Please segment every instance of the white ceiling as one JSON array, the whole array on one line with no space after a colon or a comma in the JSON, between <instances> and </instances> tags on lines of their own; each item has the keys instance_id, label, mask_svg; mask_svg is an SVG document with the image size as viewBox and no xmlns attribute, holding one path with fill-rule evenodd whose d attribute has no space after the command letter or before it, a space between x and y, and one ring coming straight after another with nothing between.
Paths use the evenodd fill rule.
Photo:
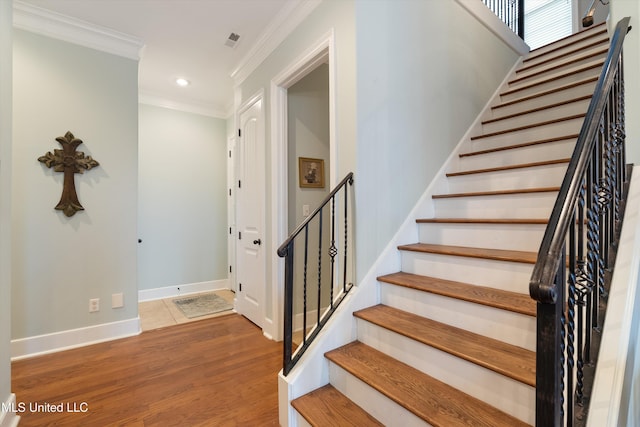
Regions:
<instances>
[{"instance_id":1,"label":"white ceiling","mask_svg":"<svg viewBox=\"0 0 640 427\"><path fill-rule=\"evenodd\" d=\"M270 26L283 11L291 6L294 0L22 0L23 2L142 39L145 45L139 67L139 91L141 99L153 100L153 103L184 107L188 110L224 117L230 112L233 102L233 81L230 75L241 63ZM224 46L231 32L241 35L234 48ZM178 87L174 82L180 76L192 82L185 88Z\"/></svg>"}]
</instances>

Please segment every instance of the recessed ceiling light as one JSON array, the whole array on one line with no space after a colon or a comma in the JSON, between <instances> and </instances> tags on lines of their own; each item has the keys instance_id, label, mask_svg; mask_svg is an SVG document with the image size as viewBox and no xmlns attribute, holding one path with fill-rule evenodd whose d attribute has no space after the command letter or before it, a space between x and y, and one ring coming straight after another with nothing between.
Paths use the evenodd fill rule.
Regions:
<instances>
[{"instance_id":1,"label":"recessed ceiling light","mask_svg":"<svg viewBox=\"0 0 640 427\"><path fill-rule=\"evenodd\" d=\"M189 85L190 83L189 81L183 78L177 78L176 80L176 84L182 87L185 87Z\"/></svg>"}]
</instances>

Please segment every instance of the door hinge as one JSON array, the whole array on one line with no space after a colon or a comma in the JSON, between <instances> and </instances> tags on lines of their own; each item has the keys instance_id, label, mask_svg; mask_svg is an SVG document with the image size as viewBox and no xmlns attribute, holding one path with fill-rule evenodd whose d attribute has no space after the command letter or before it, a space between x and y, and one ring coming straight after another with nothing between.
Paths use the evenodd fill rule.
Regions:
<instances>
[{"instance_id":1,"label":"door hinge","mask_svg":"<svg viewBox=\"0 0 640 427\"><path fill-rule=\"evenodd\" d=\"M233 157L232 156L232 152L233 151L229 150L229 158Z\"/></svg>"},{"instance_id":2,"label":"door hinge","mask_svg":"<svg viewBox=\"0 0 640 427\"><path fill-rule=\"evenodd\" d=\"M241 232L237 233L239 234L239 240L241 240L242 239Z\"/></svg>"},{"instance_id":3,"label":"door hinge","mask_svg":"<svg viewBox=\"0 0 640 427\"><path fill-rule=\"evenodd\" d=\"M238 180L238 188L241 188L241 180Z\"/></svg>"},{"instance_id":4,"label":"door hinge","mask_svg":"<svg viewBox=\"0 0 640 427\"><path fill-rule=\"evenodd\" d=\"M242 292L242 283L239 283L239 292Z\"/></svg>"},{"instance_id":5,"label":"door hinge","mask_svg":"<svg viewBox=\"0 0 640 427\"><path fill-rule=\"evenodd\" d=\"M241 137L241 129L238 129L238 137Z\"/></svg>"},{"instance_id":6,"label":"door hinge","mask_svg":"<svg viewBox=\"0 0 640 427\"><path fill-rule=\"evenodd\" d=\"M229 273L232 273L232 267L230 264L229 269Z\"/></svg>"},{"instance_id":7,"label":"door hinge","mask_svg":"<svg viewBox=\"0 0 640 427\"><path fill-rule=\"evenodd\" d=\"M229 227L229 234L232 234L232 227Z\"/></svg>"},{"instance_id":8,"label":"door hinge","mask_svg":"<svg viewBox=\"0 0 640 427\"><path fill-rule=\"evenodd\" d=\"M233 195L232 194L232 190L230 187L229 192L229 196Z\"/></svg>"}]
</instances>

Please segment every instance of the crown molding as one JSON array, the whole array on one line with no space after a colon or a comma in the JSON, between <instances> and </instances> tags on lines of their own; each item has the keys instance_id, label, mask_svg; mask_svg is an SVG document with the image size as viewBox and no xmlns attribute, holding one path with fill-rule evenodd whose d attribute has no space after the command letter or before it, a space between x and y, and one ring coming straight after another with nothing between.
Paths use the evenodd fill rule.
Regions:
<instances>
[{"instance_id":1,"label":"crown molding","mask_svg":"<svg viewBox=\"0 0 640 427\"><path fill-rule=\"evenodd\" d=\"M14 19L13 24L16 28L98 50L112 54L139 61L145 43L142 39L54 12L19 1L13 1Z\"/></svg>"},{"instance_id":2,"label":"crown molding","mask_svg":"<svg viewBox=\"0 0 640 427\"><path fill-rule=\"evenodd\" d=\"M234 70L230 74L236 86L240 85L279 45L323 0L291 0L286 3L284 8L278 13L258 39L251 49L240 61Z\"/></svg>"},{"instance_id":3,"label":"crown molding","mask_svg":"<svg viewBox=\"0 0 640 427\"><path fill-rule=\"evenodd\" d=\"M199 105L191 103L177 101L165 98L161 96L155 95L148 93L139 93L138 103L164 108L211 117L225 120L230 116L228 108L224 110L206 105Z\"/></svg>"}]
</instances>

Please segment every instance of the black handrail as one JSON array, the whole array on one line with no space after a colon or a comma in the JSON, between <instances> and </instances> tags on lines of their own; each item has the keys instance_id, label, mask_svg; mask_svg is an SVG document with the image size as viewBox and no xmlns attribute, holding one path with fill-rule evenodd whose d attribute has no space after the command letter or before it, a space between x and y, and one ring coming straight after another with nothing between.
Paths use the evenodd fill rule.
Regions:
<instances>
[{"instance_id":1,"label":"black handrail","mask_svg":"<svg viewBox=\"0 0 640 427\"><path fill-rule=\"evenodd\" d=\"M588 110L544 235L530 282L530 296L538 302L537 311L536 426L561 426L566 415L568 425L573 425L574 419L585 416L588 399L585 398L586 364L593 361L592 356L599 340L595 334L605 318L600 311L604 303L622 218L628 174L625 167L624 94L622 59L622 47L625 36L630 29L628 17L621 20L617 25L605 63Z\"/></svg>"},{"instance_id":2,"label":"black handrail","mask_svg":"<svg viewBox=\"0 0 640 427\"><path fill-rule=\"evenodd\" d=\"M492 11L516 34L522 39L524 40L525 34L525 25L524 6L525 0L482 0L485 5Z\"/></svg>"},{"instance_id":3,"label":"black handrail","mask_svg":"<svg viewBox=\"0 0 640 427\"><path fill-rule=\"evenodd\" d=\"M291 234L276 251L278 255L285 258L284 327L283 371L286 376L295 365L352 287L353 283L348 283L347 272L353 250L349 250L349 230L350 206L347 185L353 186L353 173L349 173L329 194L313 212ZM317 224L318 232L317 292L313 294L316 299L315 309L316 313L314 323L308 324L308 306L309 252L310 228ZM304 238L304 252L299 264L302 293L300 297L302 306L301 345L293 344L294 304L299 300L294 293L295 259L295 243L298 238ZM337 255L341 255L342 263L342 288L335 296L336 262ZM342 190L344 194L343 205L343 225L336 222L336 207L340 202L335 199ZM323 231L323 210L330 205L329 234ZM344 229L343 240L336 239L336 230L342 225ZM328 237L330 244L326 253L323 252L322 241ZM323 282L323 267L328 268L329 277ZM328 307L323 307L321 301L324 295ZM326 254L329 258L327 263L323 263Z\"/></svg>"}]
</instances>

